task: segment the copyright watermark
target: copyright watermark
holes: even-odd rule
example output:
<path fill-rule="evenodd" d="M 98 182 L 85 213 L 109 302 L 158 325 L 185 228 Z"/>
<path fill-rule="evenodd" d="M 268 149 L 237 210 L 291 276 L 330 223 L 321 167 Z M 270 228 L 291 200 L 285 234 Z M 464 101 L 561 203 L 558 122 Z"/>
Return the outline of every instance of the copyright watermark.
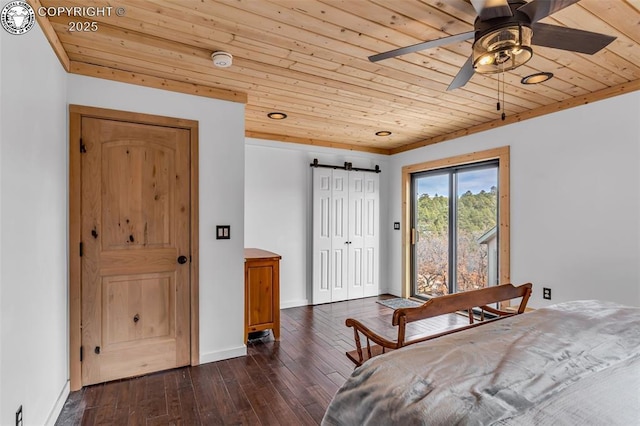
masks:
<path fill-rule="evenodd" d="M 124 7 L 102 6 L 73 7 L 53 6 L 46 7 L 41 6 L 34 10 L 25 0 L 16 0 L 8 3 L 2 8 L 0 18 L 2 27 L 8 32 L 12 34 L 18 35 L 26 33 L 35 25 L 36 15 L 42 17 L 67 17 L 71 19 L 68 22 L 68 31 L 73 32 L 98 31 L 99 27 L 99 22 L 93 18 L 101 18 L 114 16 L 121 17 L 126 15 L 126 10 Z"/>
<path fill-rule="evenodd" d="M 20 0 L 8 2 L 0 12 L 0 23 L 5 30 L 10 33 L 16 35 L 20 35 L 29 31 L 35 24 L 35 14 L 33 9 L 27 2 Z"/>
<path fill-rule="evenodd" d="M 95 6 L 81 7 L 55 7 L 39 7 L 36 12 L 38 16 L 45 17 L 58 17 L 62 16 L 73 17 L 83 17 L 88 18 L 97 17 L 126 16 L 126 9 L 123 7 L 106 6 L 102 7 Z"/>

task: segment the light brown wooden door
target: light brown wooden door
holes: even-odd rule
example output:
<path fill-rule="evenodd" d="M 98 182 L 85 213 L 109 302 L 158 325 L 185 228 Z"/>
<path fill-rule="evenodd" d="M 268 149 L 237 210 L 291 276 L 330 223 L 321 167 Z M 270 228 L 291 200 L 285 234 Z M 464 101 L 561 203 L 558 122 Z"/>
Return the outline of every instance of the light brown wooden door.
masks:
<path fill-rule="evenodd" d="M 189 130 L 152 125 L 83 117 L 81 123 L 82 144 L 81 165 L 81 203 L 82 275 L 81 279 L 82 331 L 82 384 L 87 385 L 190 364 L 190 295 L 189 291 L 190 203 L 190 137 Z"/>

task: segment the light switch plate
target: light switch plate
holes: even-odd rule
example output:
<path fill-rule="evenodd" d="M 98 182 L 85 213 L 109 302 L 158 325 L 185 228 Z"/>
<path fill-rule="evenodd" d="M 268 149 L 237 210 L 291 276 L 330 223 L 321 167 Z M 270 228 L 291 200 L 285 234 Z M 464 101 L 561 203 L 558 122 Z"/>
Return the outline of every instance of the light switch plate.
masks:
<path fill-rule="evenodd" d="M 217 225 L 216 228 L 216 239 L 230 239 L 230 225 Z"/>
<path fill-rule="evenodd" d="M 394 230 L 400 230 L 400 222 L 394 222 Z"/>

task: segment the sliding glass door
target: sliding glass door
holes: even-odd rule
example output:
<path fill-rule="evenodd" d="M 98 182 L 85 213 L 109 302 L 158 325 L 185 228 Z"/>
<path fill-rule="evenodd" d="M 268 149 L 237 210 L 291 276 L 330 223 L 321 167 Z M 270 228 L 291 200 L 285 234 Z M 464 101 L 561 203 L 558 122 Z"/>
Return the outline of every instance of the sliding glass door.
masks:
<path fill-rule="evenodd" d="M 493 161 L 462 166 L 412 174 L 412 237 L 413 251 L 412 256 L 413 296 L 429 297 L 486 287 L 498 283 L 498 237 L 497 233 L 498 215 L 498 161 Z"/>

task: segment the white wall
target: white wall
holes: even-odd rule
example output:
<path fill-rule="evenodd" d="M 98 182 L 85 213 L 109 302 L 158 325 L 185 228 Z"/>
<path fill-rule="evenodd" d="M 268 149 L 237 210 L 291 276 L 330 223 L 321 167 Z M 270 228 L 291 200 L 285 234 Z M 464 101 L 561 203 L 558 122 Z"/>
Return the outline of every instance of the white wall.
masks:
<path fill-rule="evenodd" d="M 0 345 L 0 425 L 13 425 L 16 409 L 22 404 L 25 425 L 40 425 L 55 419 L 66 394 L 68 374 L 67 312 L 67 168 L 66 75 L 40 29 L 36 26 L 28 34 L 16 36 L 0 30 L 0 115 L 1 119 L 0 174 L 0 233 Z"/>
<path fill-rule="evenodd" d="M 243 258 L 244 228 L 244 104 L 187 95 L 76 75 L 68 75 L 68 103 L 75 104 L 189 119 L 199 121 L 199 158 L 200 276 L 200 362 L 208 362 L 246 354 L 246 348 L 243 341 L 244 301 L 244 267 Z M 215 225 L 231 225 L 231 240 L 215 240 Z"/>
<path fill-rule="evenodd" d="M 534 292 L 529 305 L 536 307 L 574 299 L 600 299 L 640 306 L 640 119 L 640 92 L 635 92 L 492 130 L 392 156 L 390 166 L 390 220 L 401 220 L 401 167 L 407 165 L 507 145 L 511 146 L 511 277 L 513 283 L 534 282 Z M 396 286 L 389 291 L 401 295 L 401 235 L 395 232 L 390 239 L 390 258 L 387 280 Z M 551 287 L 552 301 L 542 300 L 542 287 Z"/>
<path fill-rule="evenodd" d="M 278 253 L 282 256 L 280 268 L 280 292 L 281 308 L 306 305 L 311 301 L 311 242 L 312 216 L 311 185 L 312 171 L 310 164 L 315 157 L 320 163 L 342 165 L 346 162 L 352 162 L 354 167 L 373 168 L 377 163 L 381 168 L 381 228 L 392 228 L 392 224 L 388 224 L 386 218 L 386 181 L 388 157 L 380 155 L 345 150 L 252 139 L 247 139 L 245 154 L 245 246 L 259 248 Z M 381 260 L 386 258 L 386 235 L 383 231 L 381 245 Z M 386 291 L 387 283 L 381 280 L 382 292 Z M 380 277 L 387 277 L 383 272 Z"/>

